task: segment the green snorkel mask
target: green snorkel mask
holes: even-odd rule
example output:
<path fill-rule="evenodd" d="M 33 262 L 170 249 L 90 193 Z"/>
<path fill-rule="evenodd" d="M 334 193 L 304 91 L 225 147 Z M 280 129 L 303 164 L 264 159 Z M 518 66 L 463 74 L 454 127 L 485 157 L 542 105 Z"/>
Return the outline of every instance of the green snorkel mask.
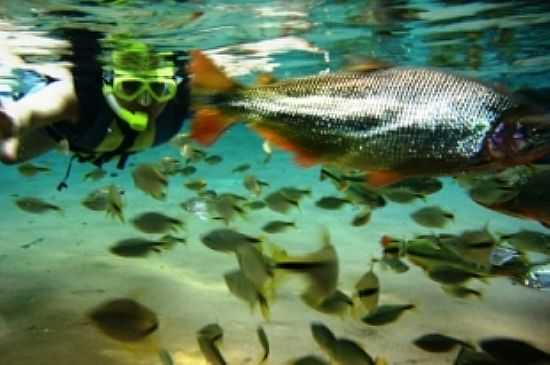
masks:
<path fill-rule="evenodd" d="M 143 131 L 147 128 L 149 120 L 148 114 L 142 111 L 131 111 L 120 104 L 119 100 L 127 102 L 137 101 L 144 106 L 152 102 L 164 103 L 175 97 L 179 81 L 175 74 L 175 68 L 171 62 L 162 61 L 166 54 L 156 53 L 147 45 L 138 41 L 126 40 L 117 46 L 120 47 L 112 53 L 112 66 L 104 72 L 103 93 L 112 110 L 134 130 Z"/>

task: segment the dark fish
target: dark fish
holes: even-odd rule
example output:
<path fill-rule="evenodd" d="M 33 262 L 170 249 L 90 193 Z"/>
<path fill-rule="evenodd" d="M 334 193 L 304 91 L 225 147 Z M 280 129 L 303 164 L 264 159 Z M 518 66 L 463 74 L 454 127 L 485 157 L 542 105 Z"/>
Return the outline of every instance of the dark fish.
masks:
<path fill-rule="evenodd" d="M 343 292 L 337 289 L 330 295 L 320 301 L 314 294 L 313 292 L 307 291 L 301 295 L 302 301 L 310 307 L 319 312 L 327 314 L 339 315 L 343 319 L 349 312 L 349 311 L 353 306 L 353 300 Z"/>
<path fill-rule="evenodd" d="M 417 194 L 426 195 L 434 194 L 442 189 L 443 183 L 439 179 L 431 177 L 411 177 L 391 185 L 389 188 L 394 188 L 405 189 Z"/>
<path fill-rule="evenodd" d="M 260 243 L 262 241 L 258 238 L 243 234 L 237 231 L 230 229 L 223 228 L 210 231 L 201 237 L 201 241 L 209 248 L 216 251 L 227 252 L 236 252 L 237 248 L 242 245 L 248 245 Z"/>
<path fill-rule="evenodd" d="M 232 171 L 233 173 L 238 172 L 242 172 L 246 171 L 251 168 L 251 165 L 247 163 L 239 165 L 232 169 Z"/>
<path fill-rule="evenodd" d="M 27 162 L 17 166 L 17 169 L 21 175 L 28 177 L 32 177 L 41 172 L 49 172 L 51 171 L 50 167 L 37 165 Z"/>
<path fill-rule="evenodd" d="M 414 221 L 420 225 L 431 228 L 442 228 L 450 221 L 454 219 L 454 215 L 449 212 L 444 210 L 437 206 L 428 206 L 415 211 L 411 215 Z"/>
<path fill-rule="evenodd" d="M 428 274 L 431 279 L 440 283 L 450 285 L 455 285 L 462 284 L 467 281 L 473 278 L 481 278 L 483 277 L 479 274 L 472 272 L 453 266 L 444 265 L 440 265 L 433 268 L 429 270 Z"/>
<path fill-rule="evenodd" d="M 462 347 L 457 356 L 455 360 L 454 365 L 513 365 L 511 364 L 504 364 L 496 360 L 488 354 L 483 352 L 479 352 L 472 349 L 468 347 Z"/>
<path fill-rule="evenodd" d="M 264 351 L 264 355 L 262 356 L 261 363 L 265 362 L 269 356 L 270 352 L 269 342 L 266 334 L 262 326 L 258 326 L 257 330 L 257 334 L 260 342 Z"/>
<path fill-rule="evenodd" d="M 148 308 L 131 299 L 122 298 L 108 301 L 100 305 L 91 311 L 88 316 L 97 327 L 105 334 L 114 339 L 125 342 L 131 342 L 140 341 L 155 331 L 158 327 L 158 320 L 156 314 Z"/>
<path fill-rule="evenodd" d="M 197 340 L 201 351 L 207 361 L 211 365 L 226 365 L 227 363 L 224 358 L 217 346 L 217 343 L 222 339 L 223 335 L 223 331 L 219 325 L 215 324 L 211 324 L 204 327 L 198 331 L 197 336 Z"/>
<path fill-rule="evenodd" d="M 291 207 L 299 207 L 299 201 L 295 200 L 289 198 L 284 194 L 280 191 L 275 191 L 266 196 L 264 200 L 269 208 L 274 211 L 284 214 L 288 212 Z"/>
<path fill-rule="evenodd" d="M 370 209 L 364 209 L 353 217 L 351 223 L 352 226 L 357 227 L 362 226 L 368 224 L 371 218 L 372 212 Z"/>
<path fill-rule="evenodd" d="M 265 224 L 262 228 L 263 231 L 269 233 L 279 233 L 284 231 L 290 227 L 296 227 L 296 224 L 293 222 L 275 220 L 269 222 Z"/>
<path fill-rule="evenodd" d="M 191 165 L 187 165 L 179 170 L 180 173 L 184 176 L 189 176 L 195 173 L 196 173 L 197 170 L 196 167 L 195 167 Z"/>
<path fill-rule="evenodd" d="M 532 346 L 532 345 L 520 340 L 509 338 L 493 338 L 480 341 L 479 346 L 486 352 L 499 361 L 501 361 L 506 364 L 538 365 L 543 364 L 550 364 L 550 354 Z"/>
<path fill-rule="evenodd" d="M 399 258 L 385 257 L 381 258 L 381 263 L 386 266 L 390 268 L 393 272 L 398 273 L 403 273 L 408 271 L 409 270 L 409 266 Z"/>
<path fill-rule="evenodd" d="M 301 189 L 293 187 L 284 187 L 280 189 L 280 192 L 285 196 L 291 200 L 296 201 L 300 201 L 303 197 L 312 195 L 311 194 L 311 190 L 309 189 Z"/>
<path fill-rule="evenodd" d="M 369 182 L 378 185 L 388 185 L 406 177 L 422 175 L 444 175 L 468 170 L 490 168 L 497 166 L 523 164 L 546 155 L 550 149 L 548 142 L 549 124 L 540 108 L 524 106 L 514 98 L 473 79 L 430 68 L 380 66 L 364 71 L 333 73 L 293 79 L 245 88 L 231 80 L 201 51 L 192 51 L 189 70 L 192 75 L 193 88 L 197 94 L 217 94 L 216 106 L 204 106 L 195 113 L 191 134 L 194 139 L 204 144 L 213 143 L 223 131 L 236 122 L 246 120 L 248 126 L 274 145 L 293 152 L 299 165 L 309 166 L 319 163 L 336 165 L 361 170 L 369 170 Z"/>
<path fill-rule="evenodd" d="M 221 163 L 223 160 L 222 156 L 218 155 L 209 155 L 211 156 L 207 156 L 204 160 L 207 164 L 211 165 L 215 165 Z"/>
<path fill-rule="evenodd" d="M 413 341 L 414 345 L 426 351 L 431 352 L 447 352 L 451 350 L 456 346 L 460 345 L 474 349 L 473 346 L 461 340 L 452 337 L 437 333 L 431 333 L 422 336 L 418 338 Z"/>
<path fill-rule="evenodd" d="M 376 326 L 380 325 L 384 325 L 392 322 L 396 320 L 407 310 L 413 309 L 415 306 L 412 304 L 407 304 L 403 305 L 382 305 L 378 307 L 372 312 L 362 318 L 362 321 L 370 325 Z"/>
<path fill-rule="evenodd" d="M 197 332 L 198 336 L 203 337 L 211 341 L 218 341 L 222 339 L 223 337 L 223 331 L 222 327 L 218 324 L 217 323 L 213 323 L 207 325 L 203 327 Z"/>
<path fill-rule="evenodd" d="M 182 228 L 184 223 L 180 220 L 166 215 L 161 213 L 155 212 L 145 212 L 133 218 L 131 222 L 136 228 L 145 233 L 165 233 L 169 231 L 177 232 Z"/>
<path fill-rule="evenodd" d="M 264 201 L 260 200 L 256 200 L 244 204 L 244 206 L 248 208 L 253 210 L 257 210 L 265 208 L 267 205 Z"/>
<path fill-rule="evenodd" d="M 536 252 L 550 256 L 550 235 L 542 232 L 526 230 L 522 230 L 512 234 L 502 235 L 501 239 L 505 240 L 514 247 L 519 250 L 526 251 Z"/>
<path fill-rule="evenodd" d="M 442 286 L 443 291 L 444 291 L 450 295 L 451 295 L 458 298 L 467 298 L 473 296 L 480 298 L 482 297 L 482 293 L 480 291 L 470 288 L 464 286 L 456 285 L 446 285 Z"/>
<path fill-rule="evenodd" d="M 318 201 L 314 202 L 317 207 L 329 210 L 336 210 L 342 207 L 343 205 L 352 203 L 349 199 L 345 199 L 331 196 L 321 197 Z"/>
<path fill-rule="evenodd" d="M 316 322 L 311 324 L 311 331 L 314 339 L 320 347 L 336 364 L 349 365 L 374 365 L 373 359 L 355 342 L 345 338 L 336 338 L 330 329 L 321 323 Z"/>
<path fill-rule="evenodd" d="M 114 244 L 110 249 L 113 254 L 124 257 L 144 257 L 148 255 L 152 252 L 160 253 L 163 249 L 167 249 L 173 246 L 175 242 L 163 241 L 159 241 L 149 240 L 141 238 L 132 238 L 128 239 L 122 240 Z"/>
<path fill-rule="evenodd" d="M 390 201 L 401 204 L 405 204 L 410 203 L 418 199 L 424 199 L 425 197 L 424 195 L 401 188 L 385 188 L 380 191 L 384 197 Z"/>
<path fill-rule="evenodd" d="M 291 365 L 329 365 L 329 362 L 328 362 L 321 358 L 315 355 L 307 355 L 293 360 L 288 364 Z"/>
<path fill-rule="evenodd" d="M 20 197 L 15 200 L 16 206 L 22 210 L 29 213 L 40 214 L 45 213 L 49 211 L 55 211 L 62 212 L 62 210 L 59 206 L 49 203 L 38 198 L 32 197 Z"/>
<path fill-rule="evenodd" d="M 507 201 L 484 206 L 490 209 L 506 214 L 517 217 L 534 220 L 546 227 L 550 227 L 550 195 L 547 188 L 550 184 L 550 170 L 543 170 L 530 177 L 527 182 L 518 187 L 518 192 L 516 196 Z"/>

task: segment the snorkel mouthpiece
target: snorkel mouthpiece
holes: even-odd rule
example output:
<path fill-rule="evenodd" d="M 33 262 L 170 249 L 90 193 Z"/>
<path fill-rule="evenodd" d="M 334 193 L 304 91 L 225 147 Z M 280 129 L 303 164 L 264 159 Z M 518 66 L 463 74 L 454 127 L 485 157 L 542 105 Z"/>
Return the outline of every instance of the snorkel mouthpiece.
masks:
<path fill-rule="evenodd" d="M 144 131 L 147 127 L 149 118 L 148 114 L 144 112 L 138 111 L 133 112 L 125 108 L 118 103 L 112 92 L 112 87 L 104 84 L 103 89 L 104 95 L 108 103 L 117 116 L 126 122 L 127 122 L 131 129 L 138 131 Z"/>

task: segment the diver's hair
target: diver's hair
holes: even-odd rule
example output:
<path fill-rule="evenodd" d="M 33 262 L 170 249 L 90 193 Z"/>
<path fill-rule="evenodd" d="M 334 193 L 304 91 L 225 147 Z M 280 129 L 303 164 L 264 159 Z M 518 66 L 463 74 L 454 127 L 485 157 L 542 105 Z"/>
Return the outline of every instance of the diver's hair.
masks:
<path fill-rule="evenodd" d="M 112 50 L 111 58 L 110 62 L 113 69 L 123 70 L 129 72 L 136 72 L 134 73 L 144 72 L 168 66 L 174 66 L 169 54 L 155 51 L 152 46 L 125 35 L 116 35 L 107 40 L 108 45 Z"/>

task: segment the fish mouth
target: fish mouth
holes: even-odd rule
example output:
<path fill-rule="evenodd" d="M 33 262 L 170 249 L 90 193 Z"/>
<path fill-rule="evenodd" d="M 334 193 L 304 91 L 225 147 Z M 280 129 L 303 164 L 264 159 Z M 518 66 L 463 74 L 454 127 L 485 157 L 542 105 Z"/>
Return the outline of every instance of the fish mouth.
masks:
<path fill-rule="evenodd" d="M 488 137 L 486 141 L 486 146 L 491 160 L 497 160 L 506 161 L 514 163 L 527 163 L 550 154 L 550 114 L 545 121 L 528 119 L 526 123 L 522 121 L 511 123 L 502 122 L 497 125 Z"/>

